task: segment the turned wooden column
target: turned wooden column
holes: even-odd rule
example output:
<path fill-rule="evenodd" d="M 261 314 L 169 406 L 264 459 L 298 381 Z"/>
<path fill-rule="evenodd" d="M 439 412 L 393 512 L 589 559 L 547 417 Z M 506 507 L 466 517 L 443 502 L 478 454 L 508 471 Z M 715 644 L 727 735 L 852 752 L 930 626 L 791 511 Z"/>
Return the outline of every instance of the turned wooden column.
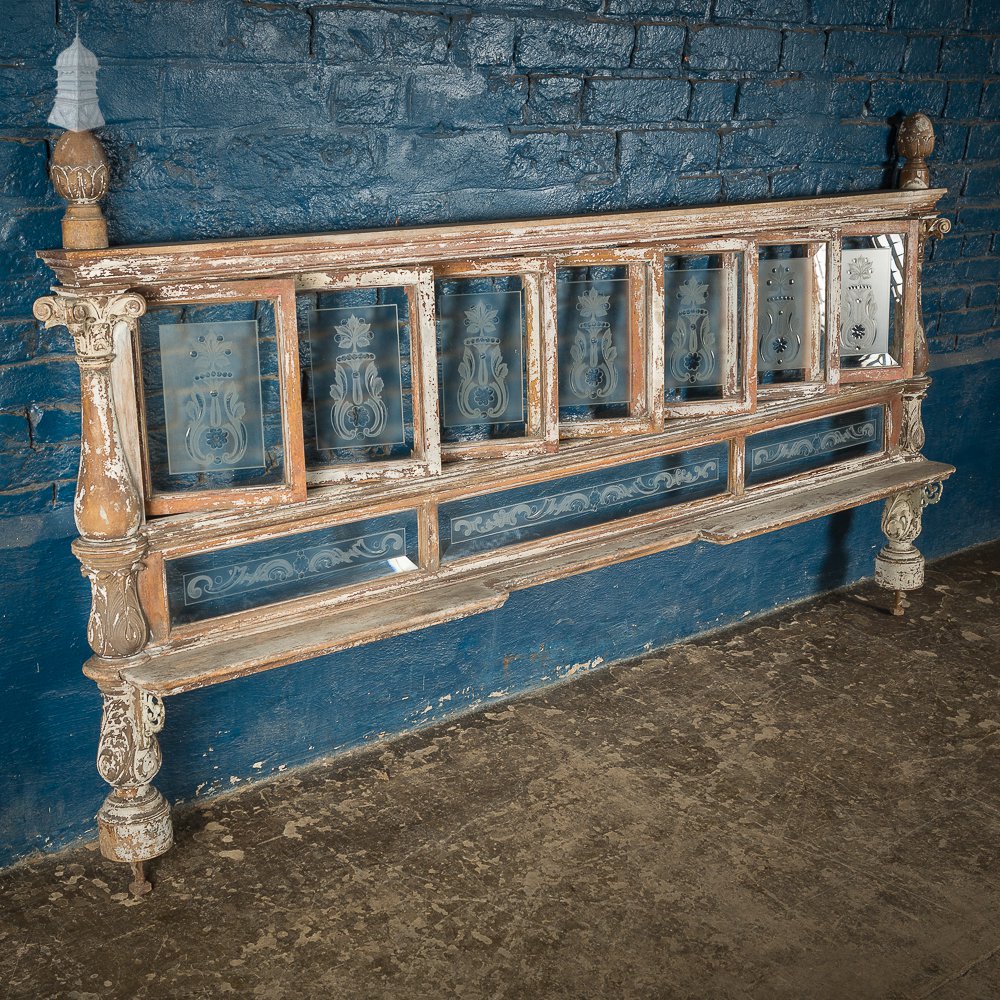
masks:
<path fill-rule="evenodd" d="M 132 325 L 146 311 L 143 297 L 129 292 L 95 292 L 56 288 L 53 295 L 36 300 L 33 314 L 47 327 L 64 324 L 73 336 L 81 384 L 81 454 L 73 513 L 80 536 L 72 546 L 91 585 L 92 603 L 86 635 L 94 654 L 83 669 L 98 684 L 104 703 L 97 763 L 99 773 L 113 787 L 98 815 L 101 852 L 110 859 L 131 864 L 136 875 L 130 888 L 137 894 L 150 890 L 142 871 L 142 863 L 165 852 L 172 844 L 172 830 L 168 804 L 150 783 L 160 767 L 160 751 L 155 735 L 163 726 L 163 705 L 159 700 L 122 682 L 120 671 L 141 657 L 150 631 L 138 597 L 137 576 L 147 546 L 142 534 L 143 506 L 123 449 L 116 411 L 111 372 L 117 338 L 130 338 Z"/>
<path fill-rule="evenodd" d="M 933 483 L 926 487 L 911 489 L 890 497 L 886 502 L 882 519 L 882 529 L 889 542 L 876 557 L 876 581 L 893 593 L 892 614 L 904 614 L 905 592 L 921 588 L 924 578 L 924 558 L 913 543 L 921 531 L 923 507 L 940 499 L 943 484 Z M 904 383 L 899 447 L 905 458 L 918 458 L 926 441 L 922 420 L 922 403 L 932 382 L 926 375 L 929 359 L 925 328 L 923 324 L 922 279 L 925 249 L 928 238 L 941 236 L 951 230 L 951 222 L 944 218 L 922 218 L 917 248 L 916 320 L 913 360 L 913 378 Z M 899 187 L 905 190 L 926 189 L 930 184 L 930 173 L 925 159 L 933 152 L 935 140 L 932 123 L 926 115 L 914 114 L 903 120 L 897 136 L 897 148 L 904 161 L 899 174 Z"/>

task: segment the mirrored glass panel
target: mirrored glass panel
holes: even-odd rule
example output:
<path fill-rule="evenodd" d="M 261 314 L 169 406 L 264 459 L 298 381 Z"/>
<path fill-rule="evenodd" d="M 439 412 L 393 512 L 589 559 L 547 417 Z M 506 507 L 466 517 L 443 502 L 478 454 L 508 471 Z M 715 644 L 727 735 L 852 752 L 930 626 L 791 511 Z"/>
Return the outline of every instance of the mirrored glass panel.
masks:
<path fill-rule="evenodd" d="M 414 510 L 398 513 L 167 560 L 164 564 L 171 626 L 187 624 L 417 569 L 417 519 Z"/>
<path fill-rule="evenodd" d="M 904 271 L 904 238 L 900 233 L 874 236 L 845 237 L 843 242 L 841 277 L 841 317 L 840 342 L 841 367 L 845 369 L 874 368 L 899 364 L 901 352 L 896 344 L 901 338 Z"/>
<path fill-rule="evenodd" d="M 667 404 L 724 398 L 726 381 L 737 385 L 737 378 L 730 379 L 730 373 L 739 374 L 741 254 L 696 256 L 667 256 L 664 267 L 665 352 L 665 400 Z"/>
<path fill-rule="evenodd" d="M 629 416 L 631 360 L 631 319 L 630 286 L 627 267 L 592 266 L 563 268 L 557 271 L 559 417 L 561 421 L 596 420 Z"/>
<path fill-rule="evenodd" d="M 413 450 L 412 377 L 408 299 L 404 288 L 392 287 L 300 293 L 297 298 L 307 468 L 315 469 L 340 464 L 354 464 L 411 457 Z"/>
<path fill-rule="evenodd" d="M 439 507 L 439 528 L 442 559 L 448 561 L 510 545 L 545 537 L 723 493 L 727 490 L 728 445 L 718 444 L 689 451 L 636 462 L 443 504 Z"/>
<path fill-rule="evenodd" d="M 209 305 L 151 305 L 139 323 L 140 348 L 151 485 L 155 493 L 174 493 L 282 483 L 284 461 L 274 304 L 270 300 Z"/>
<path fill-rule="evenodd" d="M 760 247 L 758 277 L 758 381 L 762 385 L 811 381 L 821 378 L 823 373 L 823 348 L 826 317 L 825 299 L 826 281 L 826 244 L 793 244 Z"/>
<path fill-rule="evenodd" d="M 452 443 L 524 436 L 526 427 L 527 395 L 527 368 L 525 314 L 521 279 L 517 276 L 437 280 L 436 285 L 437 327 L 442 441 Z"/>
<path fill-rule="evenodd" d="M 883 451 L 883 408 L 871 407 L 863 410 L 833 415 L 809 422 L 776 428 L 748 436 L 746 443 L 745 481 L 748 486 L 757 485 Z"/>

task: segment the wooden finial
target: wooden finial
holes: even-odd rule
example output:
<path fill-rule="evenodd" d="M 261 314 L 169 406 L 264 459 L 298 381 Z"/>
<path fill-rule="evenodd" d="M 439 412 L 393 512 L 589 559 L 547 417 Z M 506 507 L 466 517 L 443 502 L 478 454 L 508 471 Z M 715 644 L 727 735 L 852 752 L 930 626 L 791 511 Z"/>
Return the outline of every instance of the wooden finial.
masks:
<path fill-rule="evenodd" d="M 897 149 L 905 161 L 899 173 L 899 187 L 904 190 L 927 189 L 930 185 L 930 175 L 926 160 L 933 152 L 935 141 L 933 126 L 929 118 L 920 112 L 906 117 L 901 124 L 897 136 Z"/>
<path fill-rule="evenodd" d="M 101 143 L 90 131 L 68 131 L 61 136 L 55 147 L 50 168 L 50 176 L 57 193 L 69 203 L 62 222 L 63 244 L 66 249 L 98 249 L 108 247 L 107 225 L 99 203 L 107 194 L 109 183 L 108 161 Z"/>

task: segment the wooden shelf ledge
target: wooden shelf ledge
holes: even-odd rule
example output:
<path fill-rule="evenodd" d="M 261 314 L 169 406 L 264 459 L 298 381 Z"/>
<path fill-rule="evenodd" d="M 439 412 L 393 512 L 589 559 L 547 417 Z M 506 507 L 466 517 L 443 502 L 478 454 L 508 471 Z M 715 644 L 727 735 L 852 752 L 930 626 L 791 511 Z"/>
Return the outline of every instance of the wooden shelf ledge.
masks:
<path fill-rule="evenodd" d="M 640 529 L 625 522 L 604 526 L 601 534 L 547 553 L 553 539 L 541 543 L 537 554 L 522 550 L 517 563 L 465 571 L 459 570 L 417 592 L 408 592 L 368 603 L 343 606 L 305 619 L 257 630 L 206 638 L 176 649 L 151 647 L 149 659 L 122 672 L 122 679 L 156 695 L 167 696 L 474 615 L 501 607 L 511 592 L 702 540 L 727 545 L 760 534 L 876 501 L 902 490 L 945 479 L 955 470 L 951 465 L 920 459 L 893 463 L 791 488 L 786 484 L 712 510 Z"/>
<path fill-rule="evenodd" d="M 316 615 L 308 620 L 260 631 L 231 634 L 223 640 L 205 642 L 174 650 L 151 647 L 149 660 L 121 672 L 124 680 L 161 697 L 175 694 L 384 639 L 501 607 L 509 595 L 480 580 L 465 579 L 441 585 L 429 585 L 419 592 Z"/>

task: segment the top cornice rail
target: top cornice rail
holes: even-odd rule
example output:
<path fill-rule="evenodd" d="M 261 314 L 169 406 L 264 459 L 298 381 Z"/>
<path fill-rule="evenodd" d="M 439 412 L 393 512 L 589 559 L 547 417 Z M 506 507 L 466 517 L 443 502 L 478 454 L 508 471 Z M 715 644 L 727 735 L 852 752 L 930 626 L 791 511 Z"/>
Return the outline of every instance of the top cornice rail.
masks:
<path fill-rule="evenodd" d="M 185 281 L 230 280 L 322 270 L 379 267 L 390 258 L 394 263 L 419 265 L 460 259 L 510 256 L 512 245 L 529 247 L 532 255 L 666 242 L 764 234 L 768 232 L 914 218 L 934 213 L 945 189 L 875 190 L 856 194 L 558 218 L 197 242 L 118 247 L 94 250 L 46 250 L 38 254 L 65 287 L 145 287 Z"/>

